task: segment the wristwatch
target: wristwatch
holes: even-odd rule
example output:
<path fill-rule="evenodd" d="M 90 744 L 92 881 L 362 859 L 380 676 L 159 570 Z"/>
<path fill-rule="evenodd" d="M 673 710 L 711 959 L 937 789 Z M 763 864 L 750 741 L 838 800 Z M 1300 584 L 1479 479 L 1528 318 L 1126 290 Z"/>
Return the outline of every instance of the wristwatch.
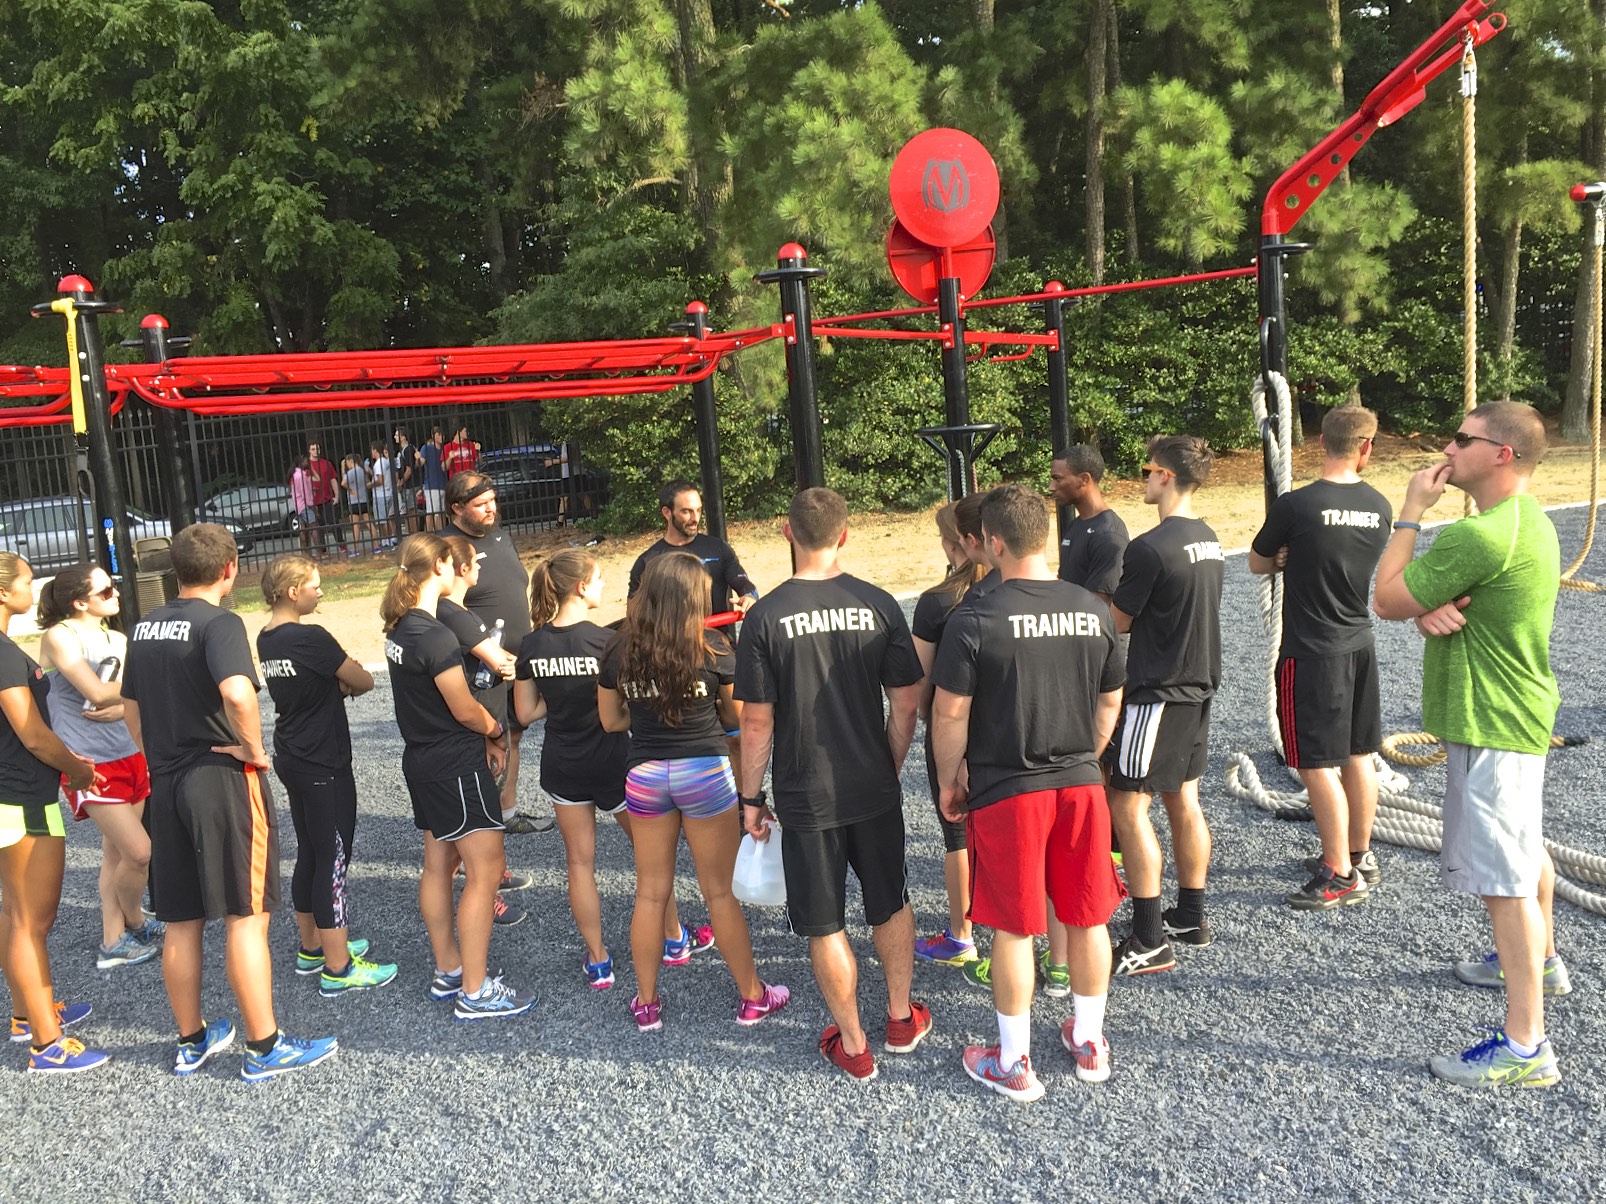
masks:
<path fill-rule="evenodd" d="M 755 796 L 749 797 L 740 797 L 741 806 L 746 807 L 763 808 L 767 803 L 767 794 L 761 789 Z"/>

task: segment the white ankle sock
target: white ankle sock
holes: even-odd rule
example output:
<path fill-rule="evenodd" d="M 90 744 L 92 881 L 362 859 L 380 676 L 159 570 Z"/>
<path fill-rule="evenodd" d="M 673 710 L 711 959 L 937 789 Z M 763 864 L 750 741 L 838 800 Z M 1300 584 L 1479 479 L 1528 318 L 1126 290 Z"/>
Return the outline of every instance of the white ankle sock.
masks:
<path fill-rule="evenodd" d="M 515 803 L 515 807 L 501 810 L 501 817 L 504 823 L 512 820 L 517 813 L 517 806 Z"/>
<path fill-rule="evenodd" d="M 1513 1053 L 1522 1058 L 1530 1058 L 1536 1055 L 1540 1046 L 1542 1046 L 1546 1038 L 1542 1036 L 1537 1043 L 1530 1047 L 1517 1042 L 1507 1034 L 1507 1042 Z"/>
<path fill-rule="evenodd" d="M 1030 1013 L 1017 1016 L 1007 1016 L 1001 1013 L 996 1013 L 1000 1037 L 1000 1062 L 1005 1069 L 1009 1068 L 1030 1052 Z"/>
<path fill-rule="evenodd" d="M 1072 1039 L 1074 1044 L 1082 1044 L 1091 1041 L 1096 1044 L 1103 1036 L 1102 1029 L 1107 999 L 1105 995 L 1091 996 L 1077 995 L 1073 994 L 1074 1016 Z"/>

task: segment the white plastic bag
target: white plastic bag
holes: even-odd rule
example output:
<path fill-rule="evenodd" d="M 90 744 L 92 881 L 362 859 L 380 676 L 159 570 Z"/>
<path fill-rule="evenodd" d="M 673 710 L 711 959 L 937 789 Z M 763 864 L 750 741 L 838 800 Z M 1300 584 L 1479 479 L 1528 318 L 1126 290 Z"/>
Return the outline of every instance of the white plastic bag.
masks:
<path fill-rule="evenodd" d="M 769 839 L 761 842 L 748 835 L 744 835 L 736 858 L 732 885 L 733 893 L 741 902 L 757 906 L 781 906 L 787 902 L 781 849 L 782 833 L 778 825 L 771 823 Z"/>

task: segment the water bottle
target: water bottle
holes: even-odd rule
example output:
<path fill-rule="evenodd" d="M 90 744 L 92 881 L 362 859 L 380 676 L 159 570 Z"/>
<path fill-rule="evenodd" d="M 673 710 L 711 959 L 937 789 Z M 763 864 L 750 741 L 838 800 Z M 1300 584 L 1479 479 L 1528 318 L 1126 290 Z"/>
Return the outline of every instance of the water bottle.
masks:
<path fill-rule="evenodd" d="M 481 661 L 477 667 L 473 679 L 473 688 L 481 691 L 490 689 L 496 682 L 499 676 L 487 663 Z M 505 625 L 504 620 L 499 618 L 495 621 L 490 637 L 499 649 L 503 646 Z"/>
<path fill-rule="evenodd" d="M 97 677 L 103 682 L 109 682 L 115 679 L 121 668 L 121 659 L 114 655 L 108 655 L 100 663 L 97 669 Z M 86 698 L 81 709 L 85 714 L 96 709 L 96 704 Z"/>

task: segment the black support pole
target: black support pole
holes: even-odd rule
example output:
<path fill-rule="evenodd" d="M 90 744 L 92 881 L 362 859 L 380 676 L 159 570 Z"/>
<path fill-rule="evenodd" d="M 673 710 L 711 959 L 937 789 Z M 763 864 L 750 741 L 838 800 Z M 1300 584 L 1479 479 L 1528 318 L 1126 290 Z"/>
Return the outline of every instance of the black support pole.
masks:
<path fill-rule="evenodd" d="M 1056 295 L 1064 292 L 1064 284 L 1052 279 L 1044 285 L 1044 292 L 1051 295 L 1044 300 L 1045 331 L 1056 340 L 1047 352 L 1047 377 L 1051 427 L 1052 455 L 1068 448 L 1071 442 L 1068 390 L 1068 374 L 1065 347 L 1064 298 Z M 1071 515 L 1072 507 L 1058 506 L 1057 511 L 1057 529 L 1062 540 Z"/>
<path fill-rule="evenodd" d="M 157 467 L 165 506 L 173 535 L 196 521 L 199 508 L 181 440 L 181 426 L 177 412 L 162 406 L 152 406 L 158 445 Z M 141 320 L 141 346 L 147 363 L 161 363 L 169 360 L 174 344 L 187 345 L 188 339 L 171 340 L 168 335 L 169 324 L 162 315 L 150 314 Z"/>
<path fill-rule="evenodd" d="M 788 376 L 789 415 L 793 447 L 795 483 L 798 490 L 824 485 L 822 425 L 819 412 L 815 374 L 815 346 L 813 337 L 809 280 L 826 275 L 825 268 L 807 267 L 807 253 L 801 245 L 790 242 L 779 249 L 776 269 L 756 274 L 755 280 L 779 286 L 782 322 L 791 328 L 786 337 L 786 360 Z"/>
<path fill-rule="evenodd" d="M 723 506 L 723 484 L 714 382 L 711 374 L 693 383 L 691 387 L 694 415 L 699 450 L 703 519 L 709 534 L 722 541 L 726 540 L 726 527 Z M 706 304 L 694 300 L 686 308 L 687 320 L 671 324 L 672 329 L 685 332 L 700 341 L 709 333 Z"/>
<path fill-rule="evenodd" d="M 948 428 L 962 428 L 970 425 L 965 336 L 966 325 L 961 306 L 958 277 L 944 276 L 938 282 L 938 315 L 944 337 L 941 354 L 941 368 L 944 382 L 945 424 Z M 974 489 L 973 437 L 957 431 L 948 437 L 948 496 L 951 501 L 965 496 Z"/>
<path fill-rule="evenodd" d="M 93 299 L 93 287 L 81 275 L 63 277 L 57 291 L 71 302 L 71 311 L 63 315 L 72 323 L 76 360 L 69 368 L 75 373 L 82 402 L 82 426 L 75 412 L 74 431 L 79 451 L 87 454 L 87 463 L 94 489 L 96 555 L 107 572 L 122 581 L 121 613 L 126 624 L 140 618 L 125 486 L 111 426 L 110 397 L 105 375 L 104 348 L 98 322 L 101 313 L 121 313 L 121 307 Z M 60 312 L 50 305 L 35 307 L 35 313 Z M 109 528 L 110 548 L 104 535 Z"/>
<path fill-rule="evenodd" d="M 1268 511 L 1276 496 L 1276 477 L 1273 459 L 1274 449 L 1283 432 L 1277 430 L 1276 403 L 1269 376 L 1273 372 L 1288 380 L 1287 324 L 1285 296 L 1285 260 L 1287 256 L 1301 254 L 1311 249 L 1311 244 L 1285 242 L 1281 234 L 1262 234 L 1257 261 L 1257 290 L 1260 318 L 1259 323 L 1261 370 L 1270 420 L 1262 439 L 1265 501 Z M 1295 408 L 1293 418 L 1298 422 L 1298 412 Z"/>

